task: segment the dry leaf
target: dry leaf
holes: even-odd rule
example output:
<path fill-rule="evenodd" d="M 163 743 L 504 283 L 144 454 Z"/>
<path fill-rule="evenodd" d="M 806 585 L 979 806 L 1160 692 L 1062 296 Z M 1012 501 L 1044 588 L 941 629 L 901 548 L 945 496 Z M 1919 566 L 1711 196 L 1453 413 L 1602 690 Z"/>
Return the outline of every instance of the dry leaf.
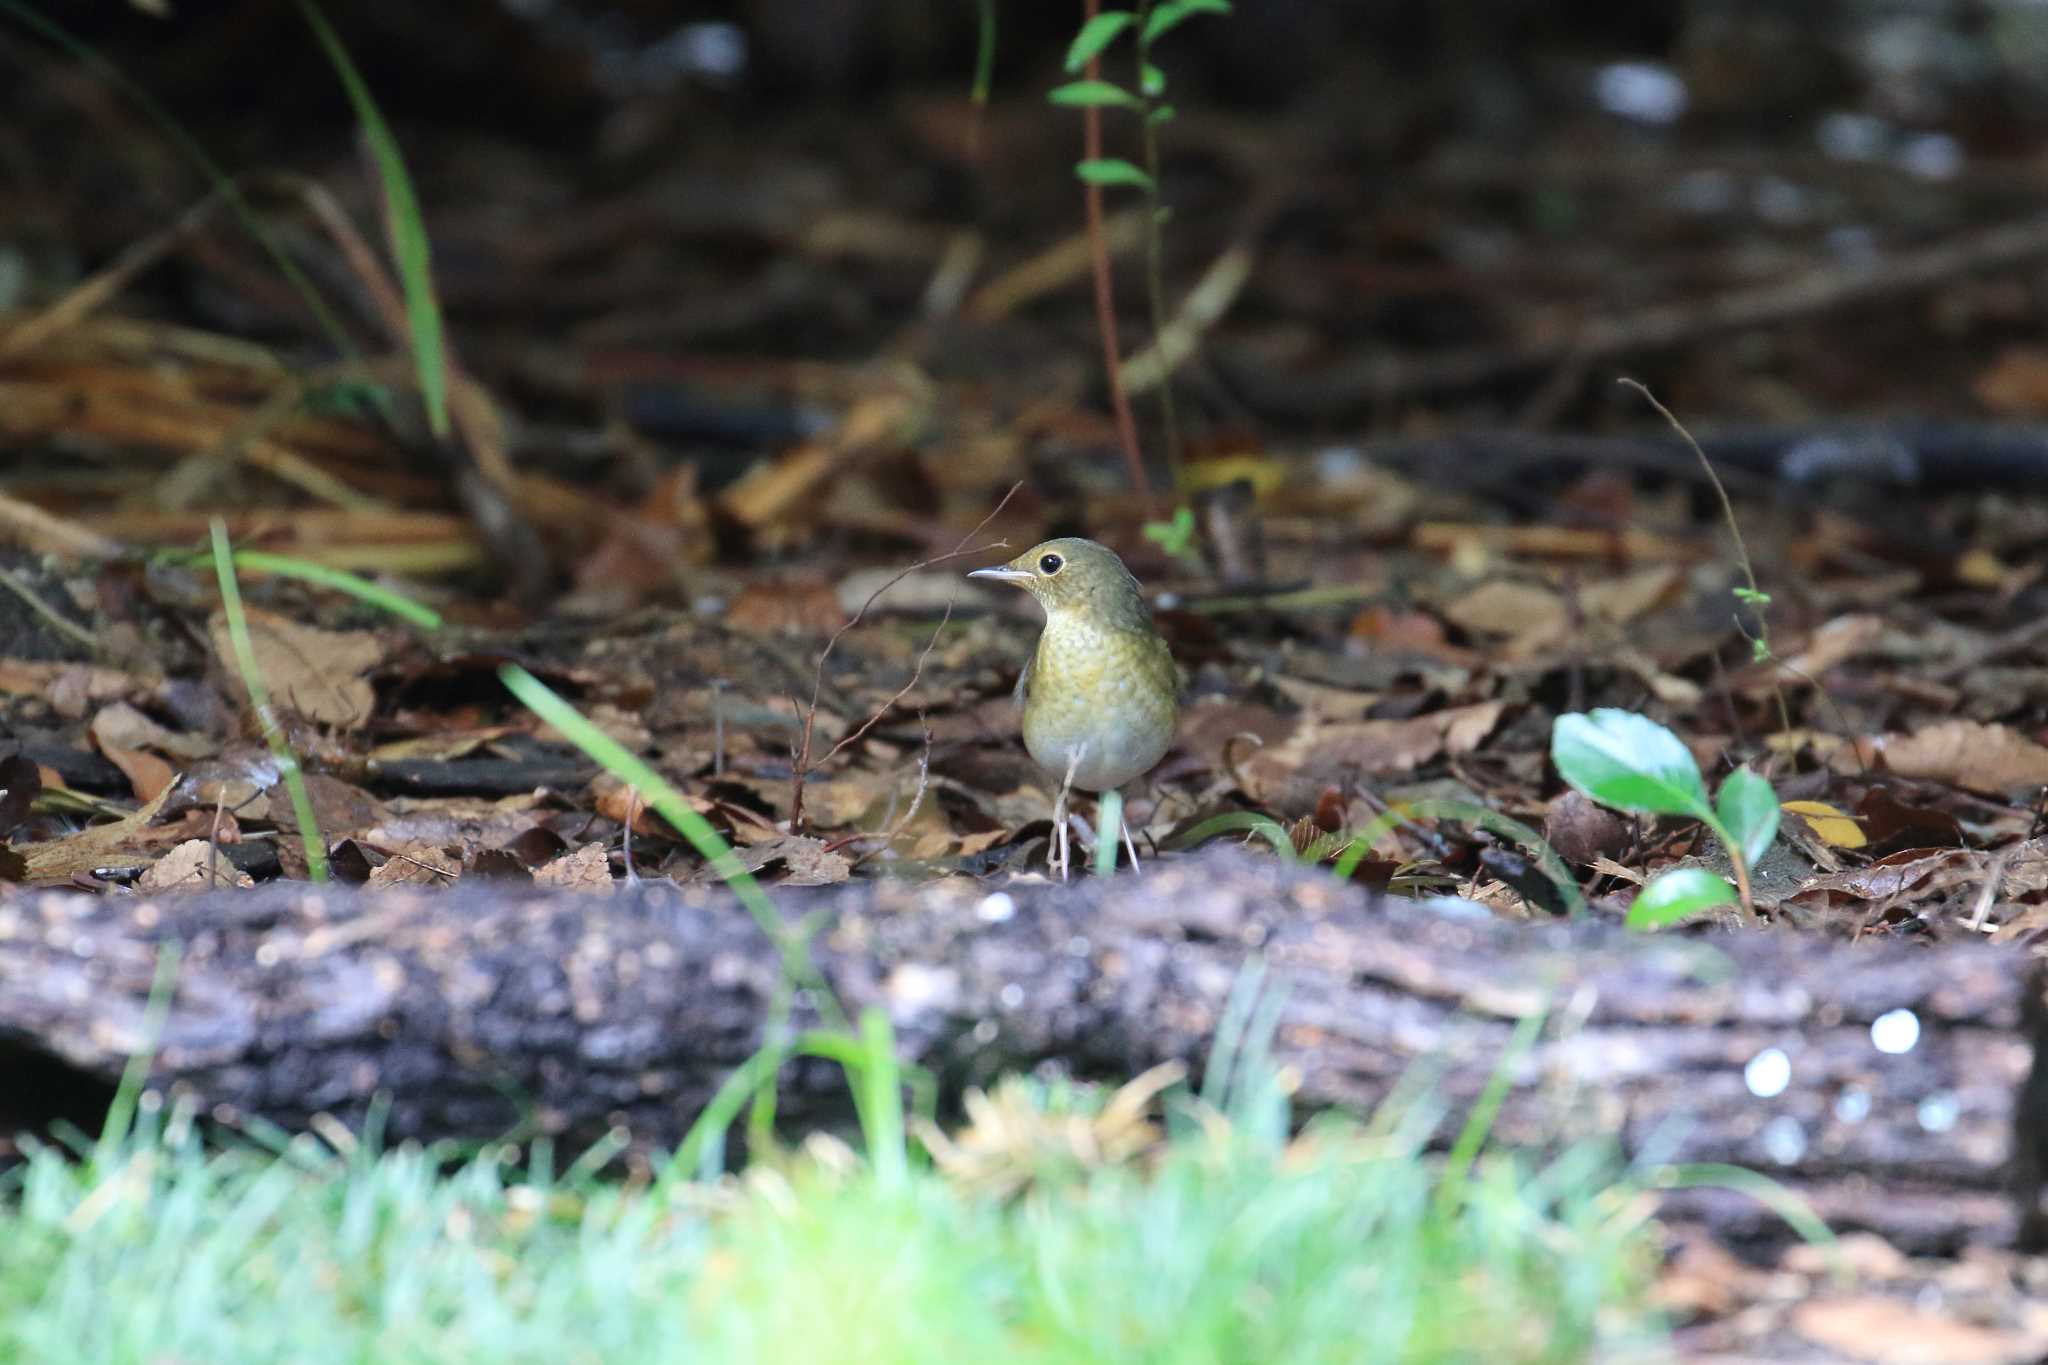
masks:
<path fill-rule="evenodd" d="M 2035 347 L 2013 346 L 2002 351 L 1990 368 L 1978 375 L 1972 385 L 1973 394 L 1994 414 L 2010 417 L 2037 417 L 2048 414 L 2048 352 Z"/>
<path fill-rule="evenodd" d="M 101 708 L 94 716 L 90 729 L 96 743 L 128 749 L 147 749 L 189 760 L 213 757 L 220 747 L 209 737 L 171 731 L 125 701 L 117 701 Z"/>
<path fill-rule="evenodd" d="M 1875 648 L 1883 638 L 1886 628 L 1885 619 L 1877 614 L 1858 613 L 1834 618 L 1816 629 L 1803 648 L 1774 666 L 1768 663 L 1752 670 L 1746 670 L 1739 680 L 1740 689 L 1751 694 L 1766 692 L 1776 684 L 1807 684 L 1847 660 Z"/>
<path fill-rule="evenodd" d="M 796 887 L 829 885 L 845 881 L 851 873 L 851 863 L 842 853 L 828 848 L 823 841 L 806 836 L 782 835 L 776 838 L 736 850 L 741 865 L 751 872 L 759 872 L 772 863 L 781 862 L 786 873 L 776 881 L 778 885 Z M 698 876 L 698 880 L 715 880 L 719 874 L 708 865 Z"/>
<path fill-rule="evenodd" d="M 367 885 L 374 887 L 401 885 L 439 886 L 451 884 L 460 877 L 461 864 L 445 850 L 438 848 L 416 848 L 395 852 L 387 862 L 370 873 Z"/>
<path fill-rule="evenodd" d="M 1834 806 L 1820 801 L 1797 800 L 1782 803 L 1782 810 L 1800 816 L 1819 839 L 1832 846 L 1851 849 L 1865 847 L 1868 841 L 1856 819 Z"/>
<path fill-rule="evenodd" d="M 133 813 L 109 824 L 91 827 L 60 838 L 18 846 L 15 850 L 25 861 L 25 881 L 68 881 L 74 876 L 116 867 L 125 868 L 146 866 L 155 856 L 144 847 L 151 842 L 148 827 L 165 801 L 168 789 Z"/>
<path fill-rule="evenodd" d="M 217 888 L 252 888 L 255 884 L 254 879 L 239 869 L 205 839 L 191 839 L 178 844 L 144 870 L 137 883 L 138 890 L 148 893 L 182 890 L 204 890 L 210 884 Z"/>
<path fill-rule="evenodd" d="M 2045 1343 L 2035 1337 L 1985 1328 L 1935 1313 L 1924 1312 L 1886 1298 L 1867 1296 L 1812 1299 L 1793 1309 L 1790 1321 L 1795 1331 L 1818 1346 L 1873 1365 L 2014 1365 L 2037 1358 Z"/>
<path fill-rule="evenodd" d="M 128 779 L 133 793 L 140 800 L 149 801 L 164 793 L 175 782 L 176 773 L 165 759 L 139 749 L 127 749 L 101 742 L 100 747 L 105 757 L 119 768 Z"/>
<path fill-rule="evenodd" d="M 1318 724 L 1310 717 L 1285 742 L 1254 751 L 1242 761 L 1240 770 L 1254 799 L 1268 802 L 1303 779 L 1313 780 L 1318 788 L 1338 773 L 1367 776 L 1407 773 L 1443 754 L 1463 754 L 1477 747 L 1498 723 L 1507 705 L 1501 700 L 1447 709 L 1408 719 Z"/>
<path fill-rule="evenodd" d="M 1667 563 L 1653 566 L 1617 577 L 1588 583 L 1579 590 L 1578 599 L 1581 609 L 1588 618 L 1614 625 L 1626 624 L 1666 599 L 1682 578 L 1678 566 Z"/>
<path fill-rule="evenodd" d="M 1885 734 L 1866 742 L 1865 752 L 1897 775 L 1942 781 L 1972 790 L 2002 795 L 2012 790 L 2048 784 L 2048 749 L 2007 726 L 1954 719 L 1934 723 L 1910 734 Z"/>
<path fill-rule="evenodd" d="M 615 885 L 610 869 L 607 848 L 601 843 L 592 842 L 584 845 L 547 863 L 534 872 L 533 881 L 538 885 L 609 896 L 614 893 Z"/>
<path fill-rule="evenodd" d="M 1477 587 L 1443 608 L 1444 616 L 1470 633 L 1511 637 L 1514 649 L 1525 650 L 1561 637 L 1567 627 L 1567 608 L 1562 596 L 1545 586 L 1516 580 L 1494 579 Z"/>
<path fill-rule="evenodd" d="M 359 631 L 340 632 L 305 626 L 269 612 L 251 609 L 246 612 L 253 653 L 274 704 L 291 710 L 313 722 L 344 729 L 358 727 L 369 719 L 375 694 L 365 674 L 384 659 L 387 648 L 376 634 Z M 231 677 L 240 679 L 240 670 L 229 637 L 225 612 L 216 612 L 209 623 L 209 638 L 222 668 Z"/>

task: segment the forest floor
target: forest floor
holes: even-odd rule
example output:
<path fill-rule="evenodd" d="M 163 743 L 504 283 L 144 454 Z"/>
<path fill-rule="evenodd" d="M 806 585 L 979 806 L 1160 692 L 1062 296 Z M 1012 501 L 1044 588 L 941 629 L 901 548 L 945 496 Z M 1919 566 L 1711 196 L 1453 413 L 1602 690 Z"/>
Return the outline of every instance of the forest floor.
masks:
<path fill-rule="evenodd" d="M 250 193 L 368 361 L 340 360 L 238 221 L 132 112 L 47 75 L 25 100 L 60 130 L 9 194 L 27 284 L 0 304 L 0 523 L 0 883 L 157 892 L 309 875 L 274 740 L 297 756 L 334 877 L 375 886 L 498 878 L 601 891 L 625 877 L 707 879 L 707 859 L 646 801 L 505 690 L 504 666 L 527 670 L 668 780 L 769 889 L 884 877 L 1001 887 L 1044 876 L 1057 783 L 1024 754 L 1011 692 L 1037 631 L 1027 599 L 963 577 L 1057 534 L 1088 534 L 1125 556 L 1188 679 L 1177 742 L 1124 805 L 1148 861 L 1225 837 L 1326 865 L 1376 827 L 1348 875 L 1382 891 L 1460 896 L 1506 918 L 1551 919 L 1563 906 L 1517 844 L 1455 810 L 1483 809 L 1539 829 L 1570 865 L 1593 916 L 1620 918 L 1641 886 L 1673 868 L 1736 869 L 1698 820 L 1618 815 L 1569 790 L 1551 759 L 1557 717 L 1606 707 L 1644 714 L 1676 734 L 1712 789 L 1742 765 L 1770 780 L 1782 823 L 1750 886 L 1765 933 L 2036 949 L 2048 924 L 2048 356 L 2038 342 L 2048 245 L 2037 162 L 1993 153 L 1914 170 L 1908 136 L 1856 157 L 1736 135 L 1661 137 L 1584 108 L 1541 120 L 1512 154 L 1448 133 L 1417 144 L 1314 103 L 1256 116 L 1185 108 L 1167 131 L 1165 273 L 1180 458 L 1169 462 L 1138 198 L 1112 192 L 1105 230 L 1150 493 L 1135 492 L 1105 386 L 1073 157 L 1079 116 L 1015 91 L 979 111 L 953 93 L 897 93 L 856 123 L 820 108 L 623 152 L 607 176 L 530 145 L 400 129 L 431 230 L 455 425 L 436 437 L 404 361 L 405 300 L 381 249 L 376 175 L 319 142 Z M 1869 1240 L 1851 1247 L 1867 1291 L 1826 1299 L 1809 1249 L 1759 1267 L 1675 1228 L 1653 1292 L 1693 1352 L 1741 1353 L 1769 1340 L 1862 1359 L 2019 1359 L 2042 1350 L 2041 1264 L 1998 1245 L 1923 1264 Z M 252 558 L 239 568 L 251 647 L 281 724 L 265 737 L 206 546 L 216 519 L 235 548 L 368 575 L 434 613 L 413 623 Z M 1694 451 L 1623 376 L 1639 380 L 1699 437 Z M 1756 930 L 1726 906 L 1683 933 Z M 1954 1332 L 1915 1356 L 1898 1339 Z"/>

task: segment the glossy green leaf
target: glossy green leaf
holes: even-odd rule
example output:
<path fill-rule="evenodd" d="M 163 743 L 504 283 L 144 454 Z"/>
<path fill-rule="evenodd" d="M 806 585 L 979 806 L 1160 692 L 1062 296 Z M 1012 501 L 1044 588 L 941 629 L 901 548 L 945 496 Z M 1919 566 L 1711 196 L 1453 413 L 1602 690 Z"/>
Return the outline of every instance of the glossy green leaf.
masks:
<path fill-rule="evenodd" d="M 1597 802 L 1631 813 L 1683 815 L 1705 820 L 1715 819 L 1697 764 L 1689 750 L 1670 730 L 1636 713 L 1606 707 L 1589 713 L 1560 715 L 1554 724 L 1550 756 L 1566 782 Z"/>
<path fill-rule="evenodd" d="M 1153 98 L 1163 94 L 1166 82 L 1164 72 L 1157 66 L 1149 62 L 1143 62 L 1140 68 L 1140 89 L 1146 97 Z"/>
<path fill-rule="evenodd" d="M 1780 824 L 1781 810 L 1774 791 L 1767 779 L 1744 767 L 1736 770 L 1724 780 L 1718 794 L 1717 813 L 1729 837 L 1733 839 L 1746 866 L 1754 867 L 1768 850 Z"/>
<path fill-rule="evenodd" d="M 1132 11 L 1114 10 L 1100 13 L 1083 25 L 1070 46 L 1065 61 L 1065 69 L 1070 73 L 1078 72 L 1101 54 L 1118 35 L 1135 22 L 1136 16 Z"/>
<path fill-rule="evenodd" d="M 1145 172 L 1130 162 L 1115 157 L 1080 161 L 1075 168 L 1077 176 L 1086 183 L 1101 185 L 1127 185 L 1150 189 L 1153 182 Z"/>
<path fill-rule="evenodd" d="M 1231 12 L 1231 7 L 1227 0 L 1171 0 L 1155 7 L 1150 13 L 1140 36 L 1141 46 L 1149 48 L 1153 42 L 1186 20 L 1200 13 L 1227 14 Z"/>
<path fill-rule="evenodd" d="M 1738 903 L 1736 892 L 1726 880 L 1702 868 L 1681 868 L 1660 875 L 1646 886 L 1631 905 L 1626 921 L 1630 929 L 1647 930 L 1667 926 L 1718 906 Z"/>
<path fill-rule="evenodd" d="M 1055 87 L 1048 95 L 1049 101 L 1057 105 L 1072 107 L 1136 107 L 1140 102 L 1136 97 L 1112 82 L 1097 80 L 1081 80 Z"/>

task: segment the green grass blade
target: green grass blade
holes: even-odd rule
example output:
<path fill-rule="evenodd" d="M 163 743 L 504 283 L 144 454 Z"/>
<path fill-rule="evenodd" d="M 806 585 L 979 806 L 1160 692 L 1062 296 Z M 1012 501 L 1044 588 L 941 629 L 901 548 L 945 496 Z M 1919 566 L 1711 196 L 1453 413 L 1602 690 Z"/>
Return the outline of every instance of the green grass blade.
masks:
<path fill-rule="evenodd" d="M 1173 848 L 1177 851 L 1188 849 L 1217 834 L 1238 831 L 1256 832 L 1266 838 L 1286 861 L 1295 861 L 1296 851 L 1287 830 L 1271 817 L 1257 812 L 1228 812 L 1204 821 L 1175 841 Z"/>
<path fill-rule="evenodd" d="M 179 944 L 174 941 L 160 944 L 156 968 L 144 1014 L 141 1042 L 127 1061 L 104 1120 L 94 1157 L 98 1161 L 109 1160 L 117 1147 L 126 1140 L 170 1010 L 181 952 Z"/>
<path fill-rule="evenodd" d="M 441 312 L 432 279 L 429 243 L 415 190 L 396 140 L 342 43 L 313 0 L 299 0 L 300 8 L 338 74 L 372 152 L 382 184 L 388 234 L 405 298 L 414 365 L 432 433 L 445 440 L 450 431 L 446 362 Z"/>
<path fill-rule="evenodd" d="M 996 47 L 996 14 L 994 0 L 977 0 L 977 44 L 975 68 L 970 98 L 976 106 L 984 108 L 991 94 Z"/>
<path fill-rule="evenodd" d="M 1801 1196 L 1780 1182 L 1747 1168 L 1721 1163 L 1682 1163 L 1659 1168 L 1652 1173 L 1652 1183 L 1660 1188 L 1673 1189 L 1719 1187 L 1747 1194 L 1779 1215 L 1805 1241 L 1830 1255 L 1834 1276 L 1840 1281 L 1853 1280 L 1853 1273 L 1842 1255 L 1836 1235 Z"/>
<path fill-rule="evenodd" d="M 1094 858 L 1094 873 L 1099 876 L 1113 876 L 1117 865 L 1123 817 L 1121 792 L 1113 789 L 1101 793 L 1098 806 L 1097 837 Z"/>
<path fill-rule="evenodd" d="M 295 557 L 256 551 L 233 551 L 232 562 L 237 570 L 290 577 L 345 594 L 425 630 L 438 631 L 444 623 L 439 613 L 399 592 L 354 574 Z M 183 559 L 181 551 L 169 557 Z"/>
<path fill-rule="evenodd" d="M 500 679 L 515 697 L 621 781 L 637 788 L 653 809 L 672 825 L 731 889 L 782 954 L 785 971 L 812 991 L 817 1008 L 835 1025 L 845 1029 L 848 1021 L 836 997 L 811 960 L 801 938 L 786 927 L 770 898 L 716 829 L 652 768 L 598 728 L 523 667 L 508 663 L 499 668 Z"/>
<path fill-rule="evenodd" d="M 1455 1216 L 1464 1198 L 1472 1167 L 1487 1139 L 1513 1080 L 1513 1067 L 1531 1050 L 1548 1016 L 1547 1007 L 1524 1015 L 1517 1023 L 1511 1038 L 1481 1095 L 1475 1103 L 1449 1155 L 1436 1196 L 1440 1215 L 1447 1221 Z"/>
<path fill-rule="evenodd" d="M 256 659 L 243 608 L 224 522 L 217 516 L 210 521 L 213 556 L 236 664 L 247 690 L 266 744 L 277 762 L 293 808 L 305 854 L 309 881 L 323 884 L 328 878 L 326 850 L 300 766 L 271 705 L 267 687 Z"/>

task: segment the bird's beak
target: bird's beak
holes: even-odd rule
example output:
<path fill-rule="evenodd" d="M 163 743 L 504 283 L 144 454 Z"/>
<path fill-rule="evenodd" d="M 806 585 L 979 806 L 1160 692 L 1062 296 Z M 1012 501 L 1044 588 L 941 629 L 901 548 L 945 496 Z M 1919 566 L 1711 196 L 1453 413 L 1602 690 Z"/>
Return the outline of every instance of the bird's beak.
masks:
<path fill-rule="evenodd" d="M 964 576 L 972 578 L 986 578 L 1005 582 L 1018 583 L 1029 581 L 1032 577 L 1031 572 L 1006 566 L 998 566 L 971 571 Z"/>

